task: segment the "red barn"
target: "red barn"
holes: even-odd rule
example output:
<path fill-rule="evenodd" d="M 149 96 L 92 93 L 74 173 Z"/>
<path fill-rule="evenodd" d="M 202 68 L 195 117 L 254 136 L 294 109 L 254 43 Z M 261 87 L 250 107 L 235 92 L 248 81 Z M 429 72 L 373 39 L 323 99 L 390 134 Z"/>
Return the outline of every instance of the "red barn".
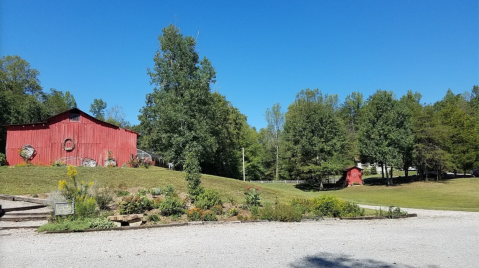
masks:
<path fill-rule="evenodd" d="M 45 122 L 25 124 L 11 125 L 7 126 L 6 155 L 7 161 L 9 165 L 15 165 L 25 162 L 20 154 L 22 147 L 29 145 L 35 150 L 30 160 L 32 164 L 41 164 L 48 165 L 56 161 L 61 159 L 68 164 L 80 165 L 83 159 L 88 158 L 95 160 L 100 165 L 104 165 L 104 161 L 109 157 L 109 152 L 119 166 L 128 162 L 131 154 L 136 155 L 137 151 L 136 145 L 138 133 L 130 130 L 121 128 L 112 124 L 99 120 L 76 108 L 69 110 L 48 118 Z"/>
<path fill-rule="evenodd" d="M 344 176 L 346 179 L 347 185 L 349 186 L 356 182 L 362 185 L 362 169 L 358 167 L 353 166 L 345 169 L 344 170 Z"/>

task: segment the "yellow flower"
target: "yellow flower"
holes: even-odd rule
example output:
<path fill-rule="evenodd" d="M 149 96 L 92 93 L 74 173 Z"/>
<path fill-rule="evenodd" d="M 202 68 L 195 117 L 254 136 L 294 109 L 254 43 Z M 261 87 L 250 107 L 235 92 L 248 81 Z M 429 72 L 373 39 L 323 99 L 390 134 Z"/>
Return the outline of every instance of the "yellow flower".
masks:
<path fill-rule="evenodd" d="M 68 167 L 68 171 L 67 173 L 68 177 L 72 178 L 72 179 L 77 176 L 78 173 L 74 166 L 70 165 Z"/>
<path fill-rule="evenodd" d="M 89 186 L 93 186 L 95 184 L 93 182 L 89 182 L 88 184 Z"/>
<path fill-rule="evenodd" d="M 58 183 L 58 188 L 61 190 L 65 189 L 67 183 L 66 180 L 60 180 Z"/>

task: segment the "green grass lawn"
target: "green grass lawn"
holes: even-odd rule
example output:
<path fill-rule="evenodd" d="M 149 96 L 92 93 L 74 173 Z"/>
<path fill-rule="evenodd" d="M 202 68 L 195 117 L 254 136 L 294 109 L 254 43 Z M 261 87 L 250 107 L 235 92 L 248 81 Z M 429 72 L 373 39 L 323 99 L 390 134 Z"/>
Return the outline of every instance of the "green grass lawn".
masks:
<path fill-rule="evenodd" d="M 453 179 L 440 182 L 413 182 L 390 187 L 382 186 L 356 186 L 343 189 L 318 192 L 312 191 L 304 191 L 297 188 L 292 184 L 268 184 L 250 183 L 237 180 L 207 175 L 202 175 L 202 186 L 220 191 L 225 202 L 232 199 L 241 204 L 244 200 L 244 192 L 247 185 L 258 187 L 265 202 L 288 202 L 294 198 L 312 198 L 321 195 L 333 195 L 351 201 L 363 204 L 388 206 L 392 205 L 403 207 L 471 211 L 479 211 L 479 178 L 471 178 Z M 184 173 L 155 167 L 149 169 L 115 168 L 94 168 L 78 167 L 78 180 L 92 181 L 97 184 L 117 188 L 131 188 L 142 187 L 146 188 L 161 187 L 170 184 L 180 191 L 185 193 L 187 188 Z M 0 167 L 0 193 L 18 195 L 49 193 L 57 189 L 58 181 L 66 178 L 67 167 Z"/>

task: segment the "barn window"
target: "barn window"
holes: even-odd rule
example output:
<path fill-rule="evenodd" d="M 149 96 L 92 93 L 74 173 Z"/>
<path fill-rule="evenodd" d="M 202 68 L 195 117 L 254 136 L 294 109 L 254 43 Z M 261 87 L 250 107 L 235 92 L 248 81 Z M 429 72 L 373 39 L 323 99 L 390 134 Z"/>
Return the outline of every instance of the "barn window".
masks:
<path fill-rule="evenodd" d="M 80 113 L 76 112 L 70 112 L 70 122 L 79 122 L 80 120 Z"/>

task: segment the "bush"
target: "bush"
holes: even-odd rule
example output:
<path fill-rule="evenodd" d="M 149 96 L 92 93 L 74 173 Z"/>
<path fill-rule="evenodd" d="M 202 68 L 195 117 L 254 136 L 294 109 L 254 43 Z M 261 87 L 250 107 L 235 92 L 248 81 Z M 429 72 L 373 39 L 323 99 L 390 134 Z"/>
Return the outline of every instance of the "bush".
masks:
<path fill-rule="evenodd" d="M 195 202 L 195 206 L 202 209 L 209 209 L 214 206 L 218 205 L 222 205 L 220 194 L 218 191 L 211 189 L 205 189 L 203 193 L 200 194 L 197 198 Z"/>
<path fill-rule="evenodd" d="M 164 216 L 180 215 L 184 213 L 184 205 L 179 198 L 175 197 L 167 197 L 165 200 L 159 203 L 160 214 Z"/>
<path fill-rule="evenodd" d="M 303 214 L 311 212 L 312 208 L 311 205 L 311 201 L 307 199 L 302 199 L 296 198 L 291 201 L 291 205 L 297 209 Z"/>
<path fill-rule="evenodd" d="M 258 188 L 254 189 L 251 189 L 250 186 L 247 186 L 247 188 L 244 194 L 245 194 L 245 203 L 250 206 L 260 206 L 261 197 L 260 196 L 259 190 Z"/>
<path fill-rule="evenodd" d="M 187 181 L 188 185 L 188 195 L 189 193 L 191 199 L 194 200 L 202 193 L 203 193 L 203 187 L 201 187 L 201 180 L 200 167 L 198 159 L 194 154 L 194 153 L 189 152 L 186 158 L 186 161 L 184 165 L 185 179 Z"/>
<path fill-rule="evenodd" d="M 87 218 L 83 219 L 78 219 L 72 220 L 66 219 L 62 221 L 55 223 L 48 223 L 39 227 L 38 232 L 49 231 L 82 231 L 88 229 L 108 229 L 114 227 L 114 223 L 104 218 Z"/>
<path fill-rule="evenodd" d="M 217 215 L 222 215 L 223 213 L 223 207 L 220 205 L 216 205 L 212 207 L 211 206 L 211 211 L 215 213 Z"/>
<path fill-rule="evenodd" d="M 130 192 L 125 190 L 120 190 L 118 191 L 117 192 L 117 197 L 122 197 L 130 195 Z"/>
<path fill-rule="evenodd" d="M 96 203 L 95 198 L 91 197 L 80 197 L 75 200 L 75 210 L 74 215 L 79 218 L 87 218 L 92 217 L 96 215 Z"/>
<path fill-rule="evenodd" d="M 209 210 L 205 211 L 199 208 L 194 208 L 190 210 L 189 211 L 187 217 L 189 221 L 217 221 L 217 219 L 216 215 L 213 211 Z"/>
<path fill-rule="evenodd" d="M 148 215 L 148 221 L 151 221 L 157 223 L 160 219 L 159 215 L 155 214 L 151 214 L 153 215 Z"/>
<path fill-rule="evenodd" d="M 230 216 L 237 216 L 239 213 L 237 209 L 235 208 L 230 208 L 232 209 L 228 210 L 227 214 Z"/>
<path fill-rule="evenodd" d="M 93 196 L 94 196 L 99 209 L 101 210 L 105 210 L 109 209 L 108 205 L 113 201 L 113 191 L 109 188 L 108 187 L 104 188 L 95 187 L 93 190 Z"/>
<path fill-rule="evenodd" d="M 361 209 L 357 204 L 341 200 L 333 196 L 322 196 L 318 198 L 314 198 L 311 202 L 312 204 L 312 210 L 314 214 L 318 216 L 335 217 L 345 217 L 364 216 L 364 209 Z"/>
<path fill-rule="evenodd" d="M 217 221 L 217 219 L 216 214 L 212 211 L 208 210 L 203 213 L 202 220 L 205 221 Z"/>
<path fill-rule="evenodd" d="M 124 197 L 120 203 L 118 211 L 120 215 L 133 214 L 143 213 L 148 210 L 151 210 L 153 207 L 153 202 L 145 196 L 135 195 L 132 195 Z"/>
<path fill-rule="evenodd" d="M 161 190 L 158 188 L 154 188 L 150 190 L 150 193 L 154 196 L 162 195 L 161 194 Z"/>
<path fill-rule="evenodd" d="M 163 195 L 167 197 L 178 197 L 178 195 L 175 189 L 172 185 L 166 185 L 165 187 L 160 189 L 160 193 Z"/>
<path fill-rule="evenodd" d="M 202 215 L 204 211 L 202 209 L 198 208 L 194 208 L 188 211 L 187 217 L 189 221 L 201 221 L 202 219 Z"/>
<path fill-rule="evenodd" d="M 362 175 L 365 176 L 371 175 L 371 171 L 369 169 L 365 169 L 362 171 Z"/>
<path fill-rule="evenodd" d="M 273 208 L 270 204 L 266 204 L 264 208 L 260 209 L 259 214 L 260 212 L 260 218 L 264 220 L 276 221 L 287 222 L 300 221 L 302 218 L 302 214 L 300 210 L 291 205 L 282 204 L 278 204 Z"/>
<path fill-rule="evenodd" d="M 116 225 L 111 221 L 110 221 L 105 218 L 94 218 L 89 220 L 90 224 L 89 228 L 94 229 L 108 229 L 113 227 Z"/>
<path fill-rule="evenodd" d="M 257 219 L 259 216 L 259 210 L 258 206 L 252 206 L 251 209 L 251 216 L 253 219 Z"/>
<path fill-rule="evenodd" d="M 5 154 L 1 153 L 0 154 L 0 166 L 5 166 L 6 164 L 6 159 Z"/>

